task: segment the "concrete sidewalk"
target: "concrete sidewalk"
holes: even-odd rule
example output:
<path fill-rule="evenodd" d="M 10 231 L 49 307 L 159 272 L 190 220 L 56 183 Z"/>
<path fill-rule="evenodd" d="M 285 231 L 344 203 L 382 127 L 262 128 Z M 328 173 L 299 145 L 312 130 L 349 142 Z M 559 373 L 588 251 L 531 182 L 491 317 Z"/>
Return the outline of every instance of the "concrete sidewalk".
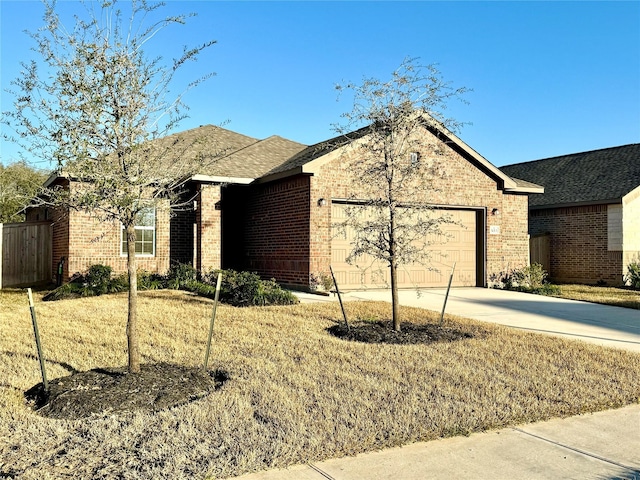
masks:
<path fill-rule="evenodd" d="M 593 343 L 640 352 L 640 310 L 616 307 L 497 289 L 477 288 L 452 288 L 446 305 L 446 313 L 489 322 L 497 323 L 521 329 L 586 341 Z M 401 305 L 418 307 L 441 312 L 445 299 L 446 289 L 423 289 L 417 294 L 416 290 L 400 290 L 399 297 Z M 342 298 L 347 301 L 362 300 L 391 301 L 391 295 L 389 290 L 348 291 Z M 318 295 L 296 293 L 302 301 L 337 301 L 336 296 L 326 297 Z"/>
<path fill-rule="evenodd" d="M 242 480 L 415 480 L 460 478 L 487 479 L 547 479 L 640 480 L 640 405 L 633 405 L 620 409 L 531 424 L 463 437 L 458 437 L 418 443 L 382 451 L 292 467 L 284 470 L 273 470 L 236 477 Z"/>

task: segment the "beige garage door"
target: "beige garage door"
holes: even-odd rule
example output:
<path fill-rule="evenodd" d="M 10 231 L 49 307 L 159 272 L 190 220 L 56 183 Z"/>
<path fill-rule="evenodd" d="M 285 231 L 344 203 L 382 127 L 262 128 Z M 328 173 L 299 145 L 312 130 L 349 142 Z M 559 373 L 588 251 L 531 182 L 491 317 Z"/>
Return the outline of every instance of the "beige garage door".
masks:
<path fill-rule="evenodd" d="M 467 210 L 445 210 L 456 223 L 443 225 L 443 230 L 447 231 L 447 239 L 429 246 L 431 254 L 427 267 L 420 264 L 402 265 L 398 271 L 399 288 L 431 287 L 447 287 L 452 265 L 456 263 L 452 286 L 475 286 L 477 266 L 476 237 L 476 212 Z M 346 260 L 350 252 L 355 232 L 350 229 L 340 232 L 335 228 L 331 246 L 332 254 L 332 266 L 340 289 L 387 288 L 390 284 L 388 267 L 364 255 L 353 264 L 348 264 Z M 346 218 L 345 210 L 348 205 L 337 203 L 332 203 L 332 222 L 337 223 Z"/>

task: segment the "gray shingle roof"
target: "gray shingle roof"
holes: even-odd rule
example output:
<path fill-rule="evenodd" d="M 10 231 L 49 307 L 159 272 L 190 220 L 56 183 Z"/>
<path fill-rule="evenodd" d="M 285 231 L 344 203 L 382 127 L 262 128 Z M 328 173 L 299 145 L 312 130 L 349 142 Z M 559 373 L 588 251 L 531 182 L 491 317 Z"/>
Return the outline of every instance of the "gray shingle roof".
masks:
<path fill-rule="evenodd" d="M 557 205 L 619 201 L 622 197 L 640 185 L 640 143 L 621 146 L 532 161 L 500 167 L 503 172 L 510 176 L 544 186 L 544 194 L 529 196 L 530 207 L 553 206 Z"/>
<path fill-rule="evenodd" d="M 278 136 L 272 136 L 263 140 L 250 137 L 213 125 L 207 125 L 171 135 L 162 140 L 174 142 L 177 147 L 181 144 L 185 144 L 189 147 L 182 154 L 186 156 L 199 154 L 203 148 L 209 151 L 213 157 L 220 157 L 200 174 L 219 177 L 259 178 L 297 153 L 305 149 L 306 145 L 291 141 Z"/>

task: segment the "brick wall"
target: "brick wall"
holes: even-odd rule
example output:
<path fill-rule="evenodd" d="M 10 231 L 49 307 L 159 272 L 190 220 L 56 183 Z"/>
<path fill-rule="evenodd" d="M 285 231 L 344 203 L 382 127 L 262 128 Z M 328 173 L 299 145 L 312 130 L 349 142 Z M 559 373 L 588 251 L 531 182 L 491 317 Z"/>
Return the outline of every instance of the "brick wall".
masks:
<path fill-rule="evenodd" d="M 196 219 L 196 228 L 197 232 L 196 247 L 196 268 L 201 271 L 206 272 L 212 269 L 219 269 L 221 265 L 221 185 L 199 184 L 198 189 Z"/>
<path fill-rule="evenodd" d="M 499 189 L 497 183 L 484 172 L 472 166 L 461 153 L 444 144 L 430 133 L 424 131 L 424 137 L 421 141 L 420 155 L 421 161 L 432 160 L 435 174 L 426 181 L 427 188 L 410 188 L 405 201 L 426 202 L 436 205 L 456 207 L 470 207 L 489 212 L 485 221 L 486 274 L 488 282 L 497 281 L 501 275 L 512 269 L 527 265 L 529 260 L 528 219 L 528 196 L 521 194 L 508 194 Z M 362 188 L 363 183 L 352 163 L 358 160 L 356 151 L 333 152 L 321 166 L 314 170 L 314 175 L 311 179 L 310 220 L 311 227 L 310 246 L 310 272 L 328 272 L 331 255 L 331 208 L 317 206 L 318 199 L 323 198 L 330 204 L 331 198 L 366 198 L 371 188 Z M 500 232 L 490 234 L 491 227 Z M 490 214 L 496 208 L 499 215 Z M 483 260 L 484 252 L 480 252 L 479 258 Z"/>
<path fill-rule="evenodd" d="M 196 221 L 197 199 L 195 206 L 193 200 L 196 196 L 195 189 L 191 189 L 183 193 L 179 202 L 180 206 L 172 210 L 170 220 L 170 259 L 171 263 L 179 263 L 195 265 L 194 261 L 196 257 L 194 241 L 194 230 L 197 223 Z"/>
<path fill-rule="evenodd" d="M 532 235 L 550 233 L 550 278 L 558 282 L 595 284 L 600 281 L 612 284 L 621 283 L 622 267 L 622 251 L 608 251 L 607 226 L 607 205 L 592 205 L 550 209 L 539 209 L 530 212 L 530 231 Z"/>
<path fill-rule="evenodd" d="M 243 251 L 242 267 L 247 270 L 254 271 L 266 278 L 275 278 L 282 283 L 289 284 L 308 285 L 309 273 L 310 202 L 309 189 L 309 176 L 301 175 L 265 184 L 255 185 L 246 191 L 246 208 L 244 212 Z"/>

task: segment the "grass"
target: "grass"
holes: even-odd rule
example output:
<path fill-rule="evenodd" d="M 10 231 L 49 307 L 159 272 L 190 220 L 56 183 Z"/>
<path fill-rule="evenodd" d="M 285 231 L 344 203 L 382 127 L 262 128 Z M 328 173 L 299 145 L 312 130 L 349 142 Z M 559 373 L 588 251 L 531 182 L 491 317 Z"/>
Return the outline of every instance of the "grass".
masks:
<path fill-rule="evenodd" d="M 155 414 L 133 413 L 74 421 L 45 419 L 25 407 L 23 392 L 41 380 L 25 293 L 0 291 L 0 477 L 29 479 L 78 478 L 224 478 L 248 472 L 347 455 L 423 440 L 459 435 L 521 423 L 612 408 L 640 401 L 640 355 L 448 316 L 447 326 L 485 333 L 483 337 L 429 345 L 381 345 L 349 342 L 333 337 L 326 331 L 342 317 L 336 303 L 257 308 L 218 307 L 210 368 L 227 370 L 231 378 L 221 389 L 201 400 Z M 126 364 L 126 294 L 36 304 L 49 379 L 68 375 L 70 371 Z M 144 362 L 168 362 L 194 366 L 203 363 L 212 302 L 179 291 L 155 291 L 140 293 L 141 347 Z M 345 304 L 351 318 L 387 319 L 391 313 L 389 304 L 352 302 Z M 439 313 L 403 307 L 404 322 L 438 323 Z"/>
<path fill-rule="evenodd" d="M 568 299 L 585 301 L 602 304 L 636 309 L 640 309 L 640 291 L 629 288 L 603 287 L 573 284 L 564 284 L 560 285 L 561 292 L 559 297 Z"/>

